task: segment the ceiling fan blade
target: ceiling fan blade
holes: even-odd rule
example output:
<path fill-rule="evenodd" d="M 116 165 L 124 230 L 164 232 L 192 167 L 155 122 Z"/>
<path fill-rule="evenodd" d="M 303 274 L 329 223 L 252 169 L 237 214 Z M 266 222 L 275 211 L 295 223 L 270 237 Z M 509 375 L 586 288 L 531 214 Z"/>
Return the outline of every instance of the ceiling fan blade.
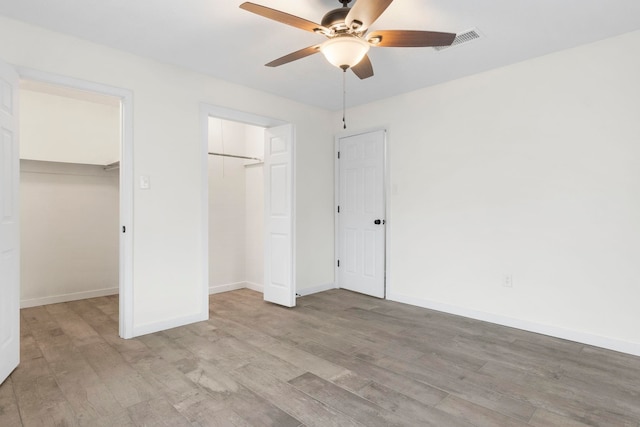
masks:
<path fill-rule="evenodd" d="M 320 44 L 312 46 L 294 52 L 277 59 L 264 65 L 270 67 L 275 67 L 309 56 L 316 53 L 320 52 Z"/>
<path fill-rule="evenodd" d="M 451 33 L 427 31 L 399 30 L 382 30 L 373 32 L 365 36 L 368 42 L 375 46 L 384 47 L 429 47 L 448 46 L 452 44 L 456 36 L 456 33 Z"/>
<path fill-rule="evenodd" d="M 312 32 L 326 32 L 327 34 L 331 31 L 321 25 L 287 13 L 274 9 L 253 3 L 249 2 L 244 2 L 239 6 L 240 8 L 264 17 L 301 29 Z"/>
<path fill-rule="evenodd" d="M 368 56 L 369 55 L 365 55 L 361 61 L 356 65 L 351 68 L 355 75 L 361 79 L 365 79 L 373 76 L 374 74 L 371 62 Z"/>
<path fill-rule="evenodd" d="M 394 0 L 357 0 L 354 6 L 350 10 L 345 19 L 345 23 L 349 28 L 353 28 L 354 21 L 358 21 L 359 23 L 357 27 L 358 30 L 365 30 L 377 20 L 380 16 L 392 2 Z"/>

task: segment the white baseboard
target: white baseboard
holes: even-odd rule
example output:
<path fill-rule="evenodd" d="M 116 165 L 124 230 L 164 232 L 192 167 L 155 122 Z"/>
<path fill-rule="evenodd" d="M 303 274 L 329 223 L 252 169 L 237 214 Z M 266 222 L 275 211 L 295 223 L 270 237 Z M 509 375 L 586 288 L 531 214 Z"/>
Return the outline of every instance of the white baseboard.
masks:
<path fill-rule="evenodd" d="M 26 308 L 58 303 L 74 301 L 84 299 L 99 297 L 118 294 L 120 289 L 116 287 L 114 288 L 109 288 L 65 294 L 57 295 L 21 300 L 20 304 L 20 308 Z"/>
<path fill-rule="evenodd" d="M 254 283 L 252 282 L 244 282 L 247 289 L 253 290 L 257 292 L 264 293 L 264 289 L 263 285 Z"/>
<path fill-rule="evenodd" d="M 386 296 L 388 300 L 394 301 L 443 312 L 510 327 L 572 341 L 616 351 L 633 355 L 640 356 L 640 343 L 630 342 L 563 328 L 505 316 L 470 309 L 463 307 L 411 297 L 395 293 L 391 293 Z"/>
<path fill-rule="evenodd" d="M 231 291 L 246 288 L 246 283 L 248 282 L 236 282 L 236 283 L 217 285 L 210 285 L 209 288 L 209 294 L 214 294 Z"/>
<path fill-rule="evenodd" d="M 231 291 L 245 288 L 248 289 L 263 293 L 264 291 L 263 285 L 245 281 L 246 282 L 238 282 L 229 284 L 217 285 L 213 285 L 209 287 L 209 294 L 213 294 Z M 326 284 L 320 285 L 299 290 L 296 292 L 300 296 L 305 296 L 324 291 L 337 288 L 334 283 L 328 283 Z"/>
<path fill-rule="evenodd" d="M 325 291 L 332 289 L 336 289 L 338 287 L 333 283 L 326 283 L 328 284 L 324 284 L 307 288 L 297 290 L 296 293 L 300 296 L 305 296 Z"/>

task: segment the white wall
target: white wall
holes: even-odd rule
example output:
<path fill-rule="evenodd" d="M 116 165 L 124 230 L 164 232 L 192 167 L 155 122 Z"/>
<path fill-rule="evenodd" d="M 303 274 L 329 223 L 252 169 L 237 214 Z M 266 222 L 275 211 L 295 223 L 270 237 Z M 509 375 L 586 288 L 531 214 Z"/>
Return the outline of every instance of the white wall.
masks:
<path fill-rule="evenodd" d="M 119 180 L 117 170 L 106 171 L 100 166 L 21 160 L 21 305 L 25 307 L 118 293 L 119 209 Z"/>
<path fill-rule="evenodd" d="M 296 156 L 297 168 L 296 207 L 298 216 L 296 249 L 298 290 L 333 281 L 332 137 L 329 112 L 169 65 L 157 62 L 5 18 L 0 16 L 0 39 L 12 42 L 0 44 L 0 58 L 15 65 L 131 90 L 133 94 L 134 182 L 141 174 L 150 176 L 151 189 L 134 189 L 133 242 L 133 286 L 134 334 L 146 333 L 206 317 L 204 272 L 208 261 L 204 255 L 206 232 L 204 178 L 206 171 L 202 161 L 203 149 L 200 138 L 199 109 L 202 102 L 278 119 L 295 124 L 297 139 Z"/>
<path fill-rule="evenodd" d="M 35 91 L 22 89 L 20 93 L 20 155 L 22 159 L 105 165 L 120 161 L 120 104 L 102 103 Z"/>
<path fill-rule="evenodd" d="M 640 105 L 640 56 L 631 53 L 640 50 L 639 31 L 348 110 L 349 130 L 388 126 L 391 182 L 390 265 L 389 297 L 395 299 L 640 354 L 640 285 Z M 513 274 L 513 288 L 503 287 L 503 275 Z"/>

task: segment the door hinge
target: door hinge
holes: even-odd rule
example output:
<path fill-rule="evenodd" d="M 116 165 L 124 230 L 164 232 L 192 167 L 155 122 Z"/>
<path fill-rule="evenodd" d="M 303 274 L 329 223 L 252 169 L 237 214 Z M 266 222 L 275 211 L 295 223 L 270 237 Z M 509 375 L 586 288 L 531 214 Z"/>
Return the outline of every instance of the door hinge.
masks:
<path fill-rule="evenodd" d="M 338 204 L 337 209 L 337 213 L 340 213 L 340 207 Z"/>
<path fill-rule="evenodd" d="M 340 151 L 338 151 L 337 156 L 338 159 L 340 159 Z"/>
<path fill-rule="evenodd" d="M 337 267 L 340 267 L 340 260 L 337 260 Z"/>
<path fill-rule="evenodd" d="M 126 233 L 126 226 L 122 226 L 122 233 Z"/>

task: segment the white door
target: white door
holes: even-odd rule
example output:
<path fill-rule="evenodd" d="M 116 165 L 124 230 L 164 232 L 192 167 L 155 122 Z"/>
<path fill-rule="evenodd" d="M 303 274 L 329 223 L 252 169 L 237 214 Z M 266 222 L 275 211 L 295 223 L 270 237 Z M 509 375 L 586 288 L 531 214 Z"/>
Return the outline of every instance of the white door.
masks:
<path fill-rule="evenodd" d="M 337 277 L 339 287 L 381 298 L 385 297 L 385 211 L 384 188 L 384 162 L 385 132 L 381 130 L 347 137 L 339 138 L 338 145 L 339 155 L 338 162 L 338 202 L 337 219 L 338 237 L 337 250 L 338 254 Z"/>
<path fill-rule="evenodd" d="M 17 366 L 19 362 L 19 293 L 20 289 L 19 274 L 20 265 L 19 252 L 19 207 L 18 203 L 19 175 L 18 118 L 18 76 L 14 69 L 0 60 L 0 383 L 4 381 Z"/>
<path fill-rule="evenodd" d="M 265 246 L 264 269 L 264 300 L 288 307 L 295 307 L 294 254 L 294 171 L 293 165 L 294 145 L 293 128 L 291 124 L 267 129 L 265 135 L 264 177 L 265 183 Z"/>

